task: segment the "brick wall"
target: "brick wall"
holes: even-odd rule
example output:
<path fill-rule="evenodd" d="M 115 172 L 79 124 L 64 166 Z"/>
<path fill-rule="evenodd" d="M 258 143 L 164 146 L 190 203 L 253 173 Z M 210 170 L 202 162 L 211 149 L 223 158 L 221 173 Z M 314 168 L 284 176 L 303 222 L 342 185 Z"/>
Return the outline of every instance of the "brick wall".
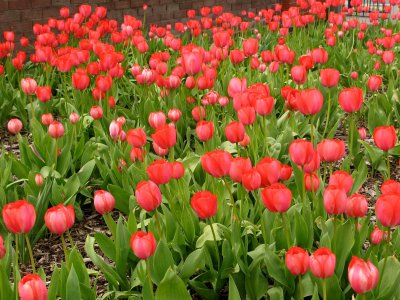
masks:
<path fill-rule="evenodd" d="M 124 15 L 131 15 L 140 18 L 143 14 L 142 7 L 143 3 L 147 3 L 149 7 L 147 14 L 147 22 L 161 24 L 172 23 L 178 20 L 184 20 L 186 16 L 186 10 L 191 9 L 198 9 L 204 6 L 222 5 L 226 11 L 228 11 L 240 14 L 241 10 L 257 10 L 273 6 L 274 3 L 280 0 L 146 0 L 88 0 L 84 1 L 80 0 L 0 0 L 0 32 L 8 30 L 13 30 L 16 34 L 18 38 L 22 35 L 32 36 L 32 26 L 36 23 L 46 23 L 48 18 L 52 17 L 59 18 L 59 8 L 63 6 L 69 6 L 71 11 L 75 12 L 78 6 L 83 3 L 91 4 L 93 6 L 101 5 L 108 8 L 108 17 L 116 20 L 121 21 Z"/>

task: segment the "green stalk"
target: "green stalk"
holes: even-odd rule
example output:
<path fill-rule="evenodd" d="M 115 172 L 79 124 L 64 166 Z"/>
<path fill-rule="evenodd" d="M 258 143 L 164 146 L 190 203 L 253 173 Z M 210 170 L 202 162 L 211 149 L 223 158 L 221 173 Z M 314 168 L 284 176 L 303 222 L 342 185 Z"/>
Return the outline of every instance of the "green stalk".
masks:
<path fill-rule="evenodd" d="M 150 269 L 150 264 L 148 259 L 146 259 L 146 271 L 147 277 L 149 284 L 149 288 L 151 292 L 151 299 L 155 299 L 154 294 L 153 287 L 153 283 L 151 278 Z"/>
<path fill-rule="evenodd" d="M 224 177 L 222 177 L 223 183 L 224 181 L 225 186 L 227 189 L 230 196 L 232 207 L 232 221 L 234 221 L 239 220 L 236 209 L 235 201 L 230 187 L 228 184 L 228 183 Z"/>
<path fill-rule="evenodd" d="M 112 218 L 110 213 L 107 213 L 103 214 L 103 217 L 107 226 L 110 230 L 113 238 L 115 239 L 116 235 L 116 227 L 113 219 Z"/>
<path fill-rule="evenodd" d="M 327 113 L 325 126 L 322 137 L 325 138 L 325 136 L 329 122 L 331 107 L 331 91 L 329 88 L 328 99 L 328 109 Z"/>
<path fill-rule="evenodd" d="M 386 155 L 386 161 L 387 165 L 388 175 L 387 179 L 390 179 L 391 175 L 390 164 L 389 153 L 387 150 Z"/>
<path fill-rule="evenodd" d="M 299 292 L 300 296 L 299 294 L 299 299 L 304 299 L 303 285 L 302 282 L 302 277 L 300 274 L 299 279 Z"/>
<path fill-rule="evenodd" d="M 212 233 L 214 241 L 214 244 L 217 256 L 218 270 L 219 273 L 220 269 L 220 256 L 218 248 L 218 246 L 215 233 L 213 226 L 213 225 L 210 218 L 206 221 L 208 221 L 209 225 L 211 228 Z"/>
<path fill-rule="evenodd" d="M 324 278 L 322 283 L 323 287 L 323 300 L 327 300 L 327 296 L 326 283 L 326 278 Z"/>
<path fill-rule="evenodd" d="M 75 248 L 75 243 L 73 241 L 71 234 L 69 230 L 67 230 L 67 236 L 71 246 L 71 248 Z"/>
<path fill-rule="evenodd" d="M 291 246 L 291 240 L 289 228 L 288 229 L 287 223 L 285 218 L 284 213 L 280 213 L 282 220 L 283 225 L 285 233 L 285 234 L 288 250 Z"/>
<path fill-rule="evenodd" d="M 388 254 L 389 256 L 390 239 L 390 233 L 391 235 L 390 226 L 388 229 L 388 233 L 386 247 L 386 255 L 384 261 L 383 267 L 380 276 L 378 284 L 377 290 L 380 290 L 380 286 L 382 282 L 383 277 L 387 262 Z"/>
<path fill-rule="evenodd" d="M 27 233 L 24 234 L 28 250 L 28 251 L 30 258 L 32 266 L 32 271 L 35 275 L 36 271 L 35 264 L 33 256 L 32 249 L 29 238 Z"/>
<path fill-rule="evenodd" d="M 19 252 L 18 238 L 18 234 L 15 234 L 15 255 L 14 272 L 14 287 L 16 296 L 16 300 L 18 300 L 19 299 L 17 289 L 18 291 L 18 274 L 19 264 L 18 260 Z"/>
<path fill-rule="evenodd" d="M 66 243 L 64 237 L 64 236 L 62 233 L 60 236 L 61 240 L 64 253 L 65 259 L 65 263 L 67 264 L 68 257 L 67 252 L 67 248 Z"/>
<path fill-rule="evenodd" d="M 158 231 L 160 238 L 163 238 L 163 234 L 160 223 L 158 215 L 158 212 L 156 208 L 154 215 L 156 222 Z"/>

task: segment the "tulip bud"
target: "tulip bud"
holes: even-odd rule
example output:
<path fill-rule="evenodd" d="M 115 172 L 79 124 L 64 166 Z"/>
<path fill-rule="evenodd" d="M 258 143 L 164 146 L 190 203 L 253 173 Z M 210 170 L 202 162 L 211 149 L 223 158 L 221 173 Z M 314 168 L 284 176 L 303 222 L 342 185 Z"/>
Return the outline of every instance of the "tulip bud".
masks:
<path fill-rule="evenodd" d="M 99 106 L 92 106 L 90 110 L 90 116 L 95 120 L 101 119 L 103 116 L 103 111 L 101 107 Z"/>
<path fill-rule="evenodd" d="M 292 194 L 290 190 L 284 185 L 280 183 L 275 183 L 267 187 L 262 190 L 261 195 L 263 203 L 268 210 L 272 212 L 286 212 L 289 208 L 291 204 L 292 198 Z"/>
<path fill-rule="evenodd" d="M 315 173 L 305 173 L 304 176 L 304 182 L 306 190 L 310 192 L 314 192 L 318 190 L 320 185 L 320 180 L 317 174 Z"/>
<path fill-rule="evenodd" d="M 63 136 L 64 134 L 64 128 L 62 124 L 56 121 L 54 121 L 49 125 L 48 130 L 49 135 L 53 138 L 59 138 Z"/>
<path fill-rule="evenodd" d="M 161 204 L 162 198 L 161 192 L 159 188 L 154 182 L 150 181 L 140 181 L 136 187 L 135 194 L 136 199 L 138 203 L 141 207 L 147 211 L 152 211 L 154 210 Z"/>
<path fill-rule="evenodd" d="M 303 249 L 299 247 L 293 247 L 288 250 L 288 251 L 285 258 L 285 262 L 288 269 L 291 273 L 292 275 L 296 276 L 300 276 L 304 274 L 308 271 L 309 267 L 309 261 L 310 259 L 307 250 Z"/>
<path fill-rule="evenodd" d="M 240 142 L 244 139 L 245 135 L 245 129 L 243 123 L 242 123 L 238 121 L 231 121 L 225 128 L 225 134 L 229 142 L 230 141 L 232 143 L 236 143 Z"/>
<path fill-rule="evenodd" d="M 146 169 L 147 175 L 149 176 L 150 180 L 158 185 L 165 184 L 169 182 L 172 177 L 172 165 L 167 161 L 163 159 L 162 159 L 152 162 Z"/>
<path fill-rule="evenodd" d="M 25 200 L 17 200 L 17 201 L 4 205 L 2 211 L 2 215 L 4 223 L 8 230 L 14 234 L 25 233 L 29 232 L 33 227 L 35 223 L 36 219 L 36 214 L 34 206 Z"/>
<path fill-rule="evenodd" d="M 23 126 L 22 122 L 20 120 L 16 118 L 11 118 L 13 119 L 10 119 L 7 125 L 8 131 L 12 134 L 14 135 L 19 133 L 22 130 Z"/>
<path fill-rule="evenodd" d="M 45 214 L 44 218 L 46 226 L 50 231 L 59 235 L 63 234 L 66 231 L 70 229 L 73 225 L 75 221 L 75 212 L 73 207 L 71 204 L 67 206 L 60 204 L 56 206 L 48 209 Z"/>
<path fill-rule="evenodd" d="M 214 133 L 214 124 L 213 122 L 205 121 L 199 121 L 196 126 L 196 134 L 200 141 L 205 142 L 211 139 Z"/>
<path fill-rule="evenodd" d="M 204 219 L 212 217 L 217 213 L 217 205 L 218 203 L 217 196 L 208 191 L 201 191 L 194 194 L 191 199 L 191 205 L 193 209 L 196 213 L 200 219 Z"/>
<path fill-rule="evenodd" d="M 28 274 L 23 277 L 18 283 L 18 292 L 20 299 L 21 300 L 33 300 L 31 299 L 40 300 L 47 300 L 48 296 L 48 292 L 45 284 L 39 275 L 35 274 Z"/>
<path fill-rule="evenodd" d="M 175 179 L 179 179 L 183 177 L 185 172 L 184 165 L 180 162 L 173 162 L 172 164 L 171 162 L 172 168 L 172 178 Z"/>
<path fill-rule="evenodd" d="M 373 138 L 375 143 L 378 148 L 384 151 L 388 151 L 393 148 L 394 148 L 396 143 L 397 143 L 397 138 L 396 131 L 394 127 L 395 126 L 379 126 L 374 129 Z"/>
<path fill-rule="evenodd" d="M 336 262 L 336 256 L 330 249 L 326 248 L 320 248 L 317 250 L 311 255 L 310 260 L 310 267 L 311 271 L 315 277 L 320 278 L 326 278 L 331 277 L 334 273 Z"/>
<path fill-rule="evenodd" d="M 122 131 L 122 124 L 114 120 L 112 120 L 109 127 L 109 132 L 111 137 L 115 142 L 119 138 Z"/>
<path fill-rule="evenodd" d="M 166 124 L 166 117 L 164 113 L 162 112 L 151 112 L 149 116 L 148 121 L 151 127 L 154 129 L 160 128 Z"/>
<path fill-rule="evenodd" d="M 41 187 L 43 184 L 44 180 L 42 174 L 38 173 L 35 176 L 35 184 L 39 187 Z"/>
<path fill-rule="evenodd" d="M 366 129 L 363 127 L 359 128 L 358 129 L 359 136 L 361 140 L 365 140 L 367 133 Z"/>
<path fill-rule="evenodd" d="M 205 153 L 201 158 L 201 164 L 204 171 L 213 176 L 219 178 L 228 175 L 231 167 L 232 157 L 230 153 L 226 151 L 222 150 L 215 150 L 210 152 Z"/>
<path fill-rule="evenodd" d="M 324 207 L 328 214 L 335 215 L 341 214 L 345 212 L 346 208 L 346 204 L 347 198 L 345 190 L 336 186 L 329 185 L 325 190 L 324 193 Z"/>
<path fill-rule="evenodd" d="M 352 176 L 345 171 L 341 170 L 336 170 L 338 171 L 333 172 L 329 179 L 329 185 L 334 186 L 335 186 L 340 189 L 342 189 L 348 194 L 352 188 L 353 184 L 353 180 Z"/>
<path fill-rule="evenodd" d="M 114 209 L 115 203 L 115 199 L 112 194 L 104 190 L 96 190 L 94 194 L 94 205 L 97 212 L 102 215 L 110 212 Z"/>
<path fill-rule="evenodd" d="M 69 117 L 69 119 L 71 123 L 71 124 L 75 124 L 79 121 L 80 117 L 79 116 L 76 112 L 72 112 Z"/>
<path fill-rule="evenodd" d="M 348 276 L 349 282 L 354 291 L 359 294 L 363 294 L 374 289 L 378 282 L 379 272 L 375 265 L 372 264 L 368 258 L 368 263 L 357 257 L 353 256 L 350 262 L 348 269 Z"/>
<path fill-rule="evenodd" d="M 43 114 L 41 118 L 41 121 L 43 125 L 48 126 L 54 121 L 53 116 L 49 113 L 45 114 Z"/>
<path fill-rule="evenodd" d="M 156 249 L 156 241 L 152 232 L 144 233 L 146 232 L 140 231 L 136 231 L 132 236 L 130 242 L 130 244 L 131 248 L 136 256 L 141 259 L 147 259 L 153 255 Z"/>
<path fill-rule="evenodd" d="M 380 228 L 376 226 L 372 232 L 371 231 L 370 238 L 371 242 L 373 245 L 377 245 L 381 243 L 382 242 L 384 233 L 383 232 Z"/>

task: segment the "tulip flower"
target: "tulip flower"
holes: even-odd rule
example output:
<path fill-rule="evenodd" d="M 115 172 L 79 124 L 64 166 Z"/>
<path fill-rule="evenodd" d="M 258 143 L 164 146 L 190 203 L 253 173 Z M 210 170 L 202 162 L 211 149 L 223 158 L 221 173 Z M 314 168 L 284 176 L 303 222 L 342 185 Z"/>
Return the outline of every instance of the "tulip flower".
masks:
<path fill-rule="evenodd" d="M 291 247 L 286 254 L 285 261 L 287 267 L 291 274 L 295 276 L 299 276 L 303 275 L 308 271 L 310 258 L 308 253 L 307 250 L 303 249 L 299 247 Z"/>
<path fill-rule="evenodd" d="M 156 129 L 155 133 L 151 135 L 155 143 L 161 147 L 161 148 L 166 149 L 173 147 L 176 143 L 177 135 L 175 127 L 173 127 L 169 125 L 165 125 Z"/>
<path fill-rule="evenodd" d="M 18 134 L 22 130 L 23 126 L 22 122 L 18 119 L 16 118 L 11 118 L 7 124 L 7 128 L 10 133 L 14 135 Z"/>
<path fill-rule="evenodd" d="M 381 76 L 377 76 L 371 75 L 368 79 L 367 83 L 368 89 L 372 92 L 379 90 L 382 84 L 382 78 Z"/>
<path fill-rule="evenodd" d="M 336 186 L 330 185 L 325 189 L 324 194 L 324 207 L 328 214 L 335 215 L 341 214 L 345 212 L 346 208 L 347 197 L 346 192 L 343 188 L 338 187 Z"/>
<path fill-rule="evenodd" d="M 160 128 L 166 124 L 166 117 L 164 113 L 162 112 L 151 112 L 148 118 L 148 121 L 151 127 L 154 129 Z"/>
<path fill-rule="evenodd" d="M 109 130 L 110 136 L 114 141 L 117 141 L 119 139 L 122 132 L 122 124 L 114 120 L 112 120 L 109 126 Z"/>
<path fill-rule="evenodd" d="M 172 164 L 163 159 L 159 159 L 151 163 L 146 169 L 147 175 L 148 175 L 150 180 L 158 185 L 165 184 L 169 182 L 172 177 Z"/>
<path fill-rule="evenodd" d="M 324 87 L 328 87 L 330 88 L 335 86 L 338 84 L 340 77 L 340 73 L 339 71 L 335 69 L 328 68 L 326 69 L 321 69 L 320 72 L 320 80 L 321 82 Z"/>
<path fill-rule="evenodd" d="M 46 226 L 52 232 L 61 235 L 72 227 L 75 221 L 75 212 L 73 207 L 71 204 L 67 206 L 63 205 L 64 204 L 60 204 L 56 206 L 48 209 L 45 214 L 44 218 Z"/>
<path fill-rule="evenodd" d="M 323 279 L 330 277 L 334 274 L 336 263 L 336 256 L 330 249 L 326 248 L 320 248 L 311 255 L 310 260 L 310 268 L 312 273 L 315 277 Z M 326 284 L 325 280 L 324 281 L 324 289 L 326 289 Z M 326 297 L 323 298 L 326 299 Z"/>
<path fill-rule="evenodd" d="M 210 218 L 216 215 L 217 211 L 217 207 L 218 203 L 217 196 L 208 191 L 199 191 L 201 192 L 197 192 L 192 196 L 191 201 L 191 203 L 190 203 L 193 209 L 196 213 L 200 219 L 205 219 Z"/>
<path fill-rule="evenodd" d="M 196 134 L 200 141 L 205 142 L 209 140 L 213 137 L 214 131 L 214 123 L 209 121 L 199 121 L 196 126 Z"/>
<path fill-rule="evenodd" d="M 182 115 L 182 114 L 181 110 L 177 108 L 173 108 L 168 111 L 168 117 L 171 121 L 176 123 L 177 122 L 178 122 Z"/>
<path fill-rule="evenodd" d="M 131 248 L 134 253 L 138 258 L 146 260 L 151 257 L 154 253 L 156 249 L 156 241 L 152 232 L 145 233 L 145 232 L 139 230 L 134 233 L 131 238 L 130 243 Z"/>
<path fill-rule="evenodd" d="M 33 95 L 36 91 L 37 85 L 36 81 L 32 78 L 23 78 L 25 79 L 21 79 L 21 88 L 24 93 L 24 94 L 29 95 Z"/>
<path fill-rule="evenodd" d="M 343 141 L 335 139 L 324 139 L 326 140 L 322 140 L 317 146 L 317 149 L 320 156 L 323 161 L 330 162 L 338 161 L 343 158 L 345 151 L 345 144 Z"/>
<path fill-rule="evenodd" d="M 114 209 L 115 203 L 115 199 L 112 194 L 104 190 L 96 190 L 94 194 L 94 206 L 97 212 L 102 215 L 109 213 Z"/>
<path fill-rule="evenodd" d="M 400 225 L 400 194 L 382 194 L 377 200 L 375 209 L 377 218 L 382 225 L 386 227 L 394 227 Z"/>
<path fill-rule="evenodd" d="M 234 182 L 242 182 L 242 180 L 243 174 L 251 170 L 252 168 L 251 160 L 249 158 L 237 157 L 232 159 L 231 166 L 229 171 L 229 175 Z"/>
<path fill-rule="evenodd" d="M 45 284 L 39 275 L 33 274 L 28 274 L 23 277 L 18 283 L 18 293 L 21 300 L 47 300 L 48 298 L 48 292 Z"/>
<path fill-rule="evenodd" d="M 382 194 L 400 194 L 400 183 L 395 181 L 396 180 L 392 180 L 388 179 L 390 180 L 386 180 L 382 185 L 380 189 Z"/>
<path fill-rule="evenodd" d="M 377 245 L 380 244 L 383 238 L 384 232 L 379 227 L 375 226 L 374 230 L 371 232 L 370 236 L 370 240 L 373 245 Z"/>
<path fill-rule="evenodd" d="M 69 117 L 69 119 L 71 123 L 71 124 L 75 124 L 79 121 L 80 117 L 79 116 L 76 112 L 72 112 Z"/>
<path fill-rule="evenodd" d="M 0 237 L 0 259 L 2 259 L 6 254 L 6 249 L 4 244 L 4 240 L 1 234 Z"/>
<path fill-rule="evenodd" d="M 368 201 L 363 195 L 356 193 L 352 195 L 347 199 L 346 208 L 346 215 L 350 217 L 358 218 L 363 217 L 367 214 L 368 208 Z"/>
<path fill-rule="evenodd" d="M 345 112 L 351 113 L 359 111 L 362 105 L 363 101 L 363 93 L 361 89 L 359 88 L 346 88 L 341 91 L 339 95 L 339 100 L 338 100 L 340 105 Z"/>
<path fill-rule="evenodd" d="M 378 282 L 379 272 L 376 266 L 371 263 L 369 258 L 367 262 L 366 262 L 360 258 L 353 256 L 350 262 L 348 269 L 348 276 L 349 282 L 354 291 L 359 294 L 363 294 L 374 289 Z"/>
<path fill-rule="evenodd" d="M 99 106 L 92 106 L 90 110 L 90 115 L 94 120 L 98 120 L 102 118 L 103 116 L 103 109 Z"/>
<path fill-rule="evenodd" d="M 36 95 L 40 102 L 46 102 L 50 100 L 52 96 L 52 94 L 51 87 L 47 86 L 36 87 Z"/>
<path fill-rule="evenodd" d="M 243 140 L 245 135 L 245 129 L 243 123 L 242 123 L 238 121 L 231 121 L 225 128 L 225 135 L 230 142 L 233 143 L 237 143 Z"/>
<path fill-rule="evenodd" d="M 294 163 L 299 166 L 303 166 L 308 163 L 313 159 L 313 156 L 314 152 L 312 143 L 306 140 L 295 140 L 290 144 L 289 149 L 289 154 Z"/>
<path fill-rule="evenodd" d="M 291 176 L 293 171 L 292 167 L 291 167 L 288 165 L 281 165 L 280 173 L 279 178 L 279 180 L 285 181 L 290 179 Z"/>
<path fill-rule="evenodd" d="M 387 179 L 390 179 L 391 174 L 390 169 L 389 150 L 395 147 L 397 140 L 396 130 L 395 130 L 394 126 L 379 126 L 374 129 L 373 138 L 375 143 L 378 148 L 386 152 L 387 169 L 388 175 Z"/>
<path fill-rule="evenodd" d="M 242 175 L 242 183 L 246 190 L 249 191 L 256 190 L 261 187 L 261 177 L 256 168 L 253 168 Z"/>
<path fill-rule="evenodd" d="M 254 38 L 251 38 L 243 40 L 243 51 L 245 56 L 248 57 L 258 53 L 258 40 Z"/>
<path fill-rule="evenodd" d="M 191 75 L 195 75 L 199 73 L 200 72 L 204 57 L 204 51 L 201 47 L 197 47 L 192 44 L 181 48 L 182 63 L 186 74 Z"/>
<path fill-rule="evenodd" d="M 293 80 L 296 84 L 304 84 L 307 78 L 307 71 L 305 67 L 301 65 L 297 65 L 292 67 L 290 73 Z"/>
<path fill-rule="evenodd" d="M 145 210 L 150 212 L 154 210 L 160 205 L 162 201 L 162 197 L 161 192 L 158 186 L 154 182 L 150 181 L 140 181 L 136 187 L 135 194 L 136 199 L 139 205 L 140 206 Z"/>
<path fill-rule="evenodd" d="M 204 170 L 209 174 L 217 178 L 222 177 L 228 175 L 231 167 L 232 157 L 230 153 L 226 151 L 222 150 L 215 150 L 204 154 L 201 158 L 201 164 Z"/>
<path fill-rule="evenodd" d="M 318 190 L 320 185 L 320 180 L 317 174 L 315 173 L 305 173 L 304 175 L 304 179 L 305 189 L 310 192 L 314 192 Z"/>
<path fill-rule="evenodd" d="M 342 189 L 348 194 L 352 188 L 353 183 L 353 179 L 352 176 L 345 171 L 341 170 L 337 170 L 339 171 L 336 171 L 330 176 L 329 181 L 329 185 L 331 186 L 335 186 L 340 189 Z"/>
<path fill-rule="evenodd" d="M 266 157 L 259 161 L 255 168 L 260 175 L 261 177 L 261 187 L 265 187 L 275 183 L 280 179 L 282 167 L 281 163 L 277 160 L 273 158 L 270 157 Z"/>
<path fill-rule="evenodd" d="M 143 147 L 146 143 L 147 142 L 147 138 L 146 134 L 142 128 L 134 128 L 136 129 L 132 129 L 128 130 L 127 134 L 127 142 L 134 147 L 139 148 Z"/>
<path fill-rule="evenodd" d="M 175 179 L 179 179 L 183 177 L 185 172 L 184 165 L 180 162 L 176 161 L 176 162 L 171 163 L 172 169 L 172 178 Z"/>

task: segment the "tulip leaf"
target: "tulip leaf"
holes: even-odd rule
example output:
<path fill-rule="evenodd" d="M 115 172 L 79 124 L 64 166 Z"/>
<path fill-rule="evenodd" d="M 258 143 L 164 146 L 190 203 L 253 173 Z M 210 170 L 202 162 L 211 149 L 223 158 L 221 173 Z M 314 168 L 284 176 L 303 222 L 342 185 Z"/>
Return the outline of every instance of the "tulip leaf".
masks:
<path fill-rule="evenodd" d="M 210 225 L 208 225 L 204 227 L 204 231 L 202 235 L 198 238 L 196 244 L 196 248 L 200 248 L 203 247 L 206 241 L 211 241 L 215 240 L 213 238 L 212 231 Z M 213 226 L 217 242 L 223 239 L 223 235 L 222 228 L 219 223 L 213 223 L 212 226 Z"/>
<path fill-rule="evenodd" d="M 234 280 L 230 274 L 229 277 L 229 295 L 228 300 L 241 300 L 240 294 Z"/>
<path fill-rule="evenodd" d="M 82 299 L 81 297 L 79 280 L 75 270 L 73 265 L 69 273 L 66 284 L 66 300 L 71 300 Z"/>
<path fill-rule="evenodd" d="M 89 286 L 90 282 L 88 273 L 82 257 L 80 253 L 75 249 L 73 249 L 69 255 L 68 263 L 69 267 L 74 267 L 77 276 L 80 283 Z"/>
<path fill-rule="evenodd" d="M 269 297 L 269 299 L 274 300 L 283 300 L 284 298 L 283 291 L 281 287 L 273 287 L 267 291 L 267 293 Z"/>
<path fill-rule="evenodd" d="M 170 268 L 174 266 L 174 261 L 171 253 L 165 240 L 161 239 L 158 243 L 156 250 L 152 258 L 151 257 L 152 266 L 151 271 L 152 277 L 156 284 L 158 285 L 164 277 L 169 268 Z"/>
<path fill-rule="evenodd" d="M 129 205 L 130 193 L 116 185 L 110 184 L 109 184 L 107 188 L 110 193 L 114 196 L 115 200 L 115 208 L 126 214 L 129 214 Z"/>
<path fill-rule="evenodd" d="M 264 248 L 265 251 L 264 260 L 266 264 L 268 272 L 269 275 L 275 280 L 284 286 L 290 289 L 292 289 L 294 285 L 293 278 L 291 277 L 286 277 L 285 271 L 285 267 L 281 259 L 272 251 L 267 247 Z"/>
<path fill-rule="evenodd" d="M 398 283 L 400 279 L 400 262 L 393 256 L 388 256 L 385 268 L 385 270 L 383 270 L 384 259 L 381 260 L 378 265 L 379 273 L 381 278 L 379 278 L 380 284 L 379 291 L 377 299 L 393 299 L 394 295 L 399 295 L 399 289 L 400 287 Z"/>
<path fill-rule="evenodd" d="M 50 284 L 48 290 L 48 299 L 56 299 L 57 294 L 59 287 L 60 273 L 60 269 L 57 267 L 55 267 L 52 274 Z"/>
<path fill-rule="evenodd" d="M 129 239 L 129 233 L 128 233 L 126 228 L 123 223 L 121 216 L 118 220 L 115 240 L 116 258 L 116 268 L 117 272 L 121 275 L 121 277 L 125 276 L 125 275 L 127 264 L 128 255 L 130 250 Z"/>
<path fill-rule="evenodd" d="M 180 270 L 179 276 L 184 279 L 188 278 L 194 274 L 198 270 L 203 268 L 205 264 L 204 252 L 204 248 L 201 248 L 196 250 L 189 254 Z"/>
<path fill-rule="evenodd" d="M 90 177 L 92 174 L 96 163 L 94 159 L 89 161 L 84 165 L 83 165 L 77 174 L 79 178 L 79 180 L 81 184 L 82 185 L 86 184 L 90 178 Z"/>
<path fill-rule="evenodd" d="M 105 256 L 114 261 L 116 260 L 116 251 L 115 246 L 113 240 L 102 233 L 95 233 L 94 237 L 96 242 L 99 246 L 101 250 L 105 255 Z"/>
<path fill-rule="evenodd" d="M 0 299 L 12 299 L 13 295 L 13 293 L 10 285 L 9 278 L 6 273 L 6 269 L 2 267 L 0 269 L 0 287 L 1 285 L 0 294 Z"/>
<path fill-rule="evenodd" d="M 337 230 L 336 235 L 335 244 L 333 244 L 334 253 L 336 254 L 336 265 L 335 272 L 338 278 L 342 277 L 343 272 L 346 262 L 350 260 L 350 253 L 355 241 L 354 236 L 354 228 L 352 220 L 348 219 L 345 223 L 341 224 L 337 224 Z M 339 223 L 338 219 L 333 221 Z"/>
<path fill-rule="evenodd" d="M 166 273 L 164 277 L 158 286 L 155 296 L 155 300 L 169 300 L 171 299 L 188 300 L 192 299 L 188 291 L 187 290 L 185 285 L 180 277 L 176 275 L 172 268 L 169 268 Z"/>

